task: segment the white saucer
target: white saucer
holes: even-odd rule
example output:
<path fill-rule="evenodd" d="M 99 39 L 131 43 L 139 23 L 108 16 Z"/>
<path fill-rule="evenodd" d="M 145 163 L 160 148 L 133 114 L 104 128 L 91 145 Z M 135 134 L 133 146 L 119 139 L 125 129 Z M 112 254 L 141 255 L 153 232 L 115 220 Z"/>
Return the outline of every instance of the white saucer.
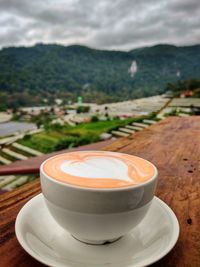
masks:
<path fill-rule="evenodd" d="M 130 233 L 113 243 L 106 245 L 88 245 L 80 242 L 75 239 L 58 225 L 52 217 L 46 207 L 42 194 L 39 194 L 28 202 L 21 210 L 17 217 L 15 227 L 17 238 L 22 247 L 33 257 L 39 261 L 49 266 L 62 267 L 101 267 L 105 266 L 116 267 L 130 267 L 147 266 L 157 261 L 166 255 L 174 247 L 179 235 L 179 225 L 176 217 L 171 209 L 162 201 L 156 197 L 154 199 L 150 209 L 143 221 Z"/>

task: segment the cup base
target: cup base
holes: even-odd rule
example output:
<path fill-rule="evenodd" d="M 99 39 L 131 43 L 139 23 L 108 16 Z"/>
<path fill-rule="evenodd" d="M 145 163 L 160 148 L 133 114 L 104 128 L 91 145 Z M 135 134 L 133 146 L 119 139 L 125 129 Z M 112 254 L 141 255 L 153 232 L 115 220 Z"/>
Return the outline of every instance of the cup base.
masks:
<path fill-rule="evenodd" d="M 93 240 L 81 239 L 73 235 L 72 236 L 73 238 L 83 243 L 90 245 L 105 245 L 118 241 L 120 239 L 121 239 L 122 236 L 112 239 L 106 240 Z"/>

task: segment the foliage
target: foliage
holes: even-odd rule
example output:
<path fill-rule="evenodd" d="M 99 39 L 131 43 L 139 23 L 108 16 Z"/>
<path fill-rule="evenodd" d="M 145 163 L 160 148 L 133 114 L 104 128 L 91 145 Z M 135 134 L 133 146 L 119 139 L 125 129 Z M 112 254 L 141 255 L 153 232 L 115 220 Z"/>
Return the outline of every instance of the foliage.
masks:
<path fill-rule="evenodd" d="M 99 120 L 98 116 L 94 115 L 91 117 L 91 122 L 95 122 L 99 121 Z"/>
<path fill-rule="evenodd" d="M 85 113 L 89 112 L 90 108 L 90 106 L 78 106 L 76 110 L 77 113 Z"/>
<path fill-rule="evenodd" d="M 49 122 L 48 126 L 47 124 L 45 129 L 49 131 L 53 130 L 54 131 L 59 131 L 63 129 L 63 126 L 61 124 L 57 123 L 51 124 Z"/>
<path fill-rule="evenodd" d="M 194 91 L 194 92 L 197 96 L 199 95 L 200 87 L 200 80 L 198 79 L 191 79 L 189 80 L 180 81 L 173 83 L 168 83 L 166 89 L 170 91 L 172 91 L 176 94 L 175 95 L 180 93 L 182 91 L 189 90 Z"/>
<path fill-rule="evenodd" d="M 193 97 L 200 98 L 200 86 L 199 88 L 195 90 Z"/>
<path fill-rule="evenodd" d="M 98 141 L 100 139 L 100 135 L 105 132 L 110 132 L 115 129 L 122 127 L 133 122 L 140 122 L 145 118 L 152 119 L 153 114 L 149 116 L 143 116 L 136 118 L 129 118 L 125 120 L 116 119 L 108 121 L 100 121 L 87 123 L 83 123 L 76 126 L 69 126 L 65 125 L 63 126 L 59 126 L 59 129 L 56 129 L 54 125 L 49 124 L 49 128 L 43 132 L 30 136 L 26 135 L 23 139 L 18 141 L 18 142 L 22 144 L 36 149 L 44 153 L 50 152 L 71 147 L 74 147 L 91 143 Z"/>
<path fill-rule="evenodd" d="M 56 150 L 57 140 L 58 139 L 54 138 L 53 137 L 48 135 L 48 133 L 39 133 L 41 134 L 36 134 L 32 136 L 31 135 L 29 139 L 24 139 L 17 141 L 20 143 L 24 145 L 38 150 L 44 153 L 47 153 L 52 152 Z"/>
<path fill-rule="evenodd" d="M 170 116 L 178 116 L 178 112 L 176 108 L 173 108 L 170 112 L 166 113 L 165 112 L 165 117 Z"/>
<path fill-rule="evenodd" d="M 64 138 L 59 141 L 55 147 L 56 150 L 59 150 L 67 148 L 75 147 L 99 141 L 99 137 L 93 135 L 89 135 L 80 137 L 72 136 L 71 136 Z"/>
<path fill-rule="evenodd" d="M 31 122 L 37 123 L 36 124 L 38 128 L 42 125 L 43 125 L 46 130 L 48 130 L 50 122 L 51 122 L 52 117 L 48 115 L 50 114 L 46 113 L 42 113 L 38 115 L 31 116 Z"/>
<path fill-rule="evenodd" d="M 4 103 L 8 107 L 16 108 L 22 106 L 40 105 L 44 103 L 44 99 L 48 99 L 48 104 L 53 104 L 56 98 L 61 98 L 66 105 L 70 101 L 75 101 L 78 95 L 84 97 L 85 101 L 102 103 L 119 101 L 153 95 L 165 92 L 167 82 L 173 83 L 179 80 L 181 81 L 187 79 L 200 77 L 200 45 L 184 47 L 179 47 L 168 45 L 160 45 L 133 50 L 128 52 L 96 50 L 81 46 L 75 45 L 66 47 L 57 45 L 45 45 L 39 44 L 32 47 L 15 47 L 5 48 L 0 51 L 0 103 Z M 133 60 L 137 62 L 138 70 L 133 79 L 128 72 L 128 70 Z"/>
<path fill-rule="evenodd" d="M 0 112 L 3 112 L 7 110 L 7 107 L 5 103 L 0 103 Z"/>

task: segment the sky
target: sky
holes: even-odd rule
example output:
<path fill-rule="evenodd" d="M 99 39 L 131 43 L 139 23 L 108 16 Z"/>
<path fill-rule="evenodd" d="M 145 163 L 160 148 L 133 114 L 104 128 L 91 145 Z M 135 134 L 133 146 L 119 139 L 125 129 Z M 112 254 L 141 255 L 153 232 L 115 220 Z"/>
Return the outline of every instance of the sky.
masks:
<path fill-rule="evenodd" d="M 118 50 L 129 50 L 134 48 L 154 45 L 160 43 L 168 43 L 178 45 L 190 45 L 200 43 L 200 0 L 32 0 L 0 0 L 0 47 L 17 46 L 30 46 L 36 43 L 54 43 L 66 45 L 76 44 L 80 44 L 99 49 Z"/>

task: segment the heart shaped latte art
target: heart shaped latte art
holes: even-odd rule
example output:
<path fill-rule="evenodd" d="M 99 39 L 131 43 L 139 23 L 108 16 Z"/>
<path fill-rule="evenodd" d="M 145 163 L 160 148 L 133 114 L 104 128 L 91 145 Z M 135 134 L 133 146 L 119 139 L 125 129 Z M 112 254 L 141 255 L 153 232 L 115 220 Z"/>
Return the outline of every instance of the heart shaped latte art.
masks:
<path fill-rule="evenodd" d="M 66 161 L 61 165 L 61 169 L 64 173 L 81 178 L 100 179 L 109 179 L 120 180 L 129 182 L 133 183 L 133 179 L 128 176 L 128 167 L 122 160 L 112 157 L 114 158 L 108 157 L 89 157 L 83 161 L 71 160 Z"/>
<path fill-rule="evenodd" d="M 96 188 L 116 188 L 136 185 L 136 184 L 144 182 L 151 178 L 154 174 L 155 170 L 152 164 L 138 157 L 121 153 L 101 151 L 80 151 L 76 152 L 72 152 L 59 155 L 51 158 L 46 161 L 43 167 L 44 172 L 49 176 L 61 182 L 69 184 L 74 185 L 85 187 Z"/>

